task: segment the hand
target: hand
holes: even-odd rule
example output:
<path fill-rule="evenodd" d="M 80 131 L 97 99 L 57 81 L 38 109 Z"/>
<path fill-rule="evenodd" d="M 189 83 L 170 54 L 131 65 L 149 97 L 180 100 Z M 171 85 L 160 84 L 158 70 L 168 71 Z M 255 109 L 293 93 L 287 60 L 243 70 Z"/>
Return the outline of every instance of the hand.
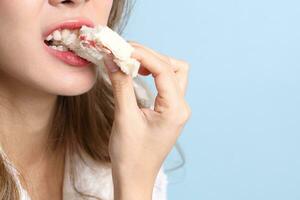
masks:
<path fill-rule="evenodd" d="M 109 72 L 109 77 L 112 83 L 115 102 L 115 119 L 113 124 L 109 146 L 109 151 L 111 158 L 113 174 L 114 184 L 117 191 L 115 200 L 122 196 L 122 199 L 151 199 L 154 182 L 158 172 L 163 162 L 176 142 L 184 125 L 190 116 L 191 111 L 187 103 L 184 98 L 188 80 L 188 64 L 170 57 L 162 55 L 148 48 L 136 43 L 130 42 L 135 49 L 132 57 L 141 62 L 141 67 L 139 71 L 140 75 L 147 75 L 151 74 L 154 78 L 156 88 L 158 93 L 155 99 L 154 110 L 146 108 L 139 108 L 135 96 L 132 78 L 119 70 L 112 60 L 107 57 L 105 59 L 105 64 Z"/>

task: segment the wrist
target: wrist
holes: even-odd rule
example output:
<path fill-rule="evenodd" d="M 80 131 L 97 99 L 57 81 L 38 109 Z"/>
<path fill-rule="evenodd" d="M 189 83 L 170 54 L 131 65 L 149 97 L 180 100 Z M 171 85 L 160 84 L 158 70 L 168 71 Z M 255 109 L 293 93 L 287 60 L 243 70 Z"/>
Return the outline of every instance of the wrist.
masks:
<path fill-rule="evenodd" d="M 129 170 L 131 169 L 127 168 L 125 171 L 119 168 L 112 168 L 112 172 L 114 188 L 114 194 L 115 200 L 150 200 L 152 199 L 152 195 L 154 184 L 155 178 L 153 177 L 148 173 L 143 172 L 136 169 Z"/>

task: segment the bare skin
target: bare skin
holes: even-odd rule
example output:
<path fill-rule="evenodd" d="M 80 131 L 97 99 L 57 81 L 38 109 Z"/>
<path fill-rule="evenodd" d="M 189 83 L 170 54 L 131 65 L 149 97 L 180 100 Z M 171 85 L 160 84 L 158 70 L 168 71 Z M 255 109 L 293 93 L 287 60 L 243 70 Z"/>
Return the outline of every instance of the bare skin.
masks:
<path fill-rule="evenodd" d="M 96 66 L 81 69 L 75 68 L 64 63 L 50 55 L 44 50 L 43 33 L 53 24 L 83 18 L 90 20 L 95 24 L 106 24 L 112 5 L 112 0 L 93 0 L 89 1 L 75 0 L 64 3 L 60 0 L 0 0 L 0 7 L 0 130 L 0 145 L 23 176 L 22 183 L 28 190 L 32 200 L 62 200 L 64 161 L 62 152 L 54 154 L 47 151 L 46 139 L 49 133 L 49 124 L 57 95 L 64 95 L 69 96 L 82 94 L 89 91 L 93 86 L 96 80 Z"/>
<path fill-rule="evenodd" d="M 138 72 L 143 75 L 152 75 L 154 79 L 156 87 L 158 93 L 155 100 L 154 110 L 151 109 L 139 108 L 135 99 L 132 80 L 130 77 L 122 73 L 111 60 L 107 59 L 105 61 L 108 70 L 112 72 L 109 74 L 113 87 L 114 96 L 116 104 L 115 117 L 110 142 L 110 153 L 112 160 L 112 167 L 115 190 L 115 199 L 122 200 L 152 200 L 152 192 L 156 176 L 163 162 L 175 143 L 191 114 L 191 110 L 184 97 L 187 88 L 189 67 L 187 63 L 158 53 L 153 50 L 136 43 L 131 42 L 135 49 L 132 56 L 141 62 L 141 68 Z"/>
<path fill-rule="evenodd" d="M 56 155 L 51 154 L 47 151 L 46 134 L 48 130 L 48 125 L 55 100 L 55 98 L 46 98 L 42 96 L 38 97 L 37 95 L 37 91 L 31 90 L 16 83 L 15 80 L 1 77 L 0 82 L 0 122 L 0 137 L 1 145 L 10 159 L 23 176 L 22 183 L 25 187 L 25 181 L 28 192 L 33 199 L 61 199 L 62 192 L 64 165 L 62 154 Z"/>
<path fill-rule="evenodd" d="M 22 185 L 27 188 L 32 200 L 62 200 L 64 165 L 64 152 L 48 153 L 46 139 L 49 133 L 49 125 L 57 95 L 79 95 L 89 91 L 92 87 L 97 77 L 95 67 L 76 69 L 50 56 L 42 47 L 41 33 L 49 24 L 79 17 L 84 17 L 90 19 L 96 24 L 106 24 L 108 19 L 112 4 L 112 0 L 73 0 L 71 4 L 66 4 L 59 0 L 0 0 L 0 142 L 1 146 L 23 176 Z M 118 70 L 109 74 L 113 84 L 114 94 L 116 103 L 115 118 L 110 144 L 110 154 L 112 158 L 112 165 L 115 196 L 115 200 L 151 200 L 154 180 L 163 161 L 173 146 L 190 114 L 190 109 L 184 99 L 187 84 L 188 64 L 158 53 L 137 43 L 131 43 L 135 48 L 134 57 L 143 64 L 139 74 L 153 76 L 158 90 L 154 111 L 146 109 L 139 109 L 135 101 L 132 84 L 132 79 Z M 113 67 L 112 61 L 106 60 L 106 65 Z"/>

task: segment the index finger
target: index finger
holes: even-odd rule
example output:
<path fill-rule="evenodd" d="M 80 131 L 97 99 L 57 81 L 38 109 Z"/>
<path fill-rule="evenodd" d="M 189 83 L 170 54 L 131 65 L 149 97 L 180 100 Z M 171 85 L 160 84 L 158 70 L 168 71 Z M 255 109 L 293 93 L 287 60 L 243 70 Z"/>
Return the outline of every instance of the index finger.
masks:
<path fill-rule="evenodd" d="M 157 106 L 155 110 L 162 113 L 165 109 L 169 109 L 175 106 L 180 96 L 180 89 L 175 76 L 172 69 L 170 65 L 162 60 L 161 59 L 145 49 L 141 47 L 135 47 L 132 57 L 138 60 L 144 68 L 145 68 L 151 73 L 154 78 L 155 85 L 158 93 L 156 100 L 156 104 L 158 103 L 157 100 L 159 100 L 159 105 L 154 105 Z"/>

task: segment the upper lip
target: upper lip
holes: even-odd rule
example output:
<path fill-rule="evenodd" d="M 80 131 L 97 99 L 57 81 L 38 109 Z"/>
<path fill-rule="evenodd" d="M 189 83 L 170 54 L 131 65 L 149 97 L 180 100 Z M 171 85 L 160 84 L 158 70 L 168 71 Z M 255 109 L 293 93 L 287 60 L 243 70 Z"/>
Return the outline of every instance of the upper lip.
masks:
<path fill-rule="evenodd" d="M 61 29 L 78 29 L 82 27 L 84 25 L 90 27 L 94 27 L 95 25 L 92 21 L 86 18 L 72 18 L 74 19 L 70 19 L 59 22 L 57 22 L 47 27 L 45 31 L 43 33 L 43 38 L 45 38 L 49 35 L 56 30 Z"/>

